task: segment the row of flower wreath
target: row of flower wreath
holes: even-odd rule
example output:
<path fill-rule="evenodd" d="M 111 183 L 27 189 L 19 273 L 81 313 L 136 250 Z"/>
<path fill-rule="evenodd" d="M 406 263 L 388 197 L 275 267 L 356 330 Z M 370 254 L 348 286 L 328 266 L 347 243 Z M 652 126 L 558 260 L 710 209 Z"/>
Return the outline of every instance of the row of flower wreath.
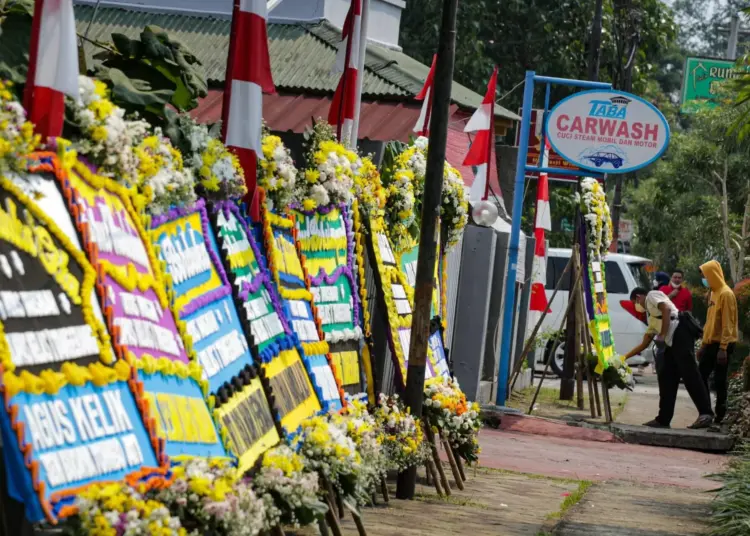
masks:
<path fill-rule="evenodd" d="M 291 448 L 282 445 L 266 453 L 252 481 L 241 479 L 232 468 L 196 459 L 176 468 L 171 487 L 161 490 L 132 489 L 123 484 L 95 485 L 80 495 L 76 506 L 79 514 L 66 521 L 77 534 L 107 535 L 138 534 L 203 534 L 252 535 L 280 523 L 305 524 L 315 521 L 326 509 L 321 500 L 321 478 L 356 505 L 369 499 L 374 484 L 390 469 L 399 470 L 420 463 L 426 455 L 421 426 L 402 408 L 397 398 L 382 396 L 372 416 L 361 405 L 353 404 L 347 414 L 313 418 L 304 423 Z M 147 196 L 152 213 L 160 213 L 175 204 L 189 204 L 194 198 L 193 174 L 199 177 L 202 190 L 224 198 L 243 194 L 244 180 L 237 162 L 221 143 L 210 138 L 201 126 L 192 129 L 190 165 L 185 168 L 180 152 L 156 129 L 137 119 L 126 119 L 122 110 L 110 102 L 104 84 L 82 77 L 81 103 L 73 109 L 83 136 L 74 146 L 105 174 L 116 178 Z M 469 462 L 475 461 L 479 451 L 476 436 L 480 426 L 477 405 L 469 406 L 455 381 L 437 378 L 428 382 L 425 392 L 425 418 L 430 425 L 442 429 L 458 453 Z M 24 156 L 40 146 L 22 107 L 13 99 L 8 84 L 0 83 L 0 171 L 25 169 Z M 323 164 L 326 145 L 320 143 L 312 157 Z"/>
<path fill-rule="evenodd" d="M 306 420 L 290 445 L 280 445 L 266 452 L 251 476 L 240 475 L 229 465 L 205 459 L 191 459 L 173 468 L 171 486 L 161 489 L 134 488 L 122 483 L 92 485 L 78 496 L 75 505 L 77 513 L 64 521 L 64 528 L 70 533 L 83 536 L 114 536 L 148 534 L 168 536 L 212 534 L 218 536 L 254 536 L 280 525 L 299 527 L 316 524 L 326 513 L 330 505 L 327 501 L 329 489 L 335 490 L 346 504 L 356 507 L 368 504 L 376 488 L 389 471 L 399 471 L 424 462 L 429 454 L 421 424 L 406 411 L 397 396 L 382 395 L 371 414 L 362 403 L 352 402 L 344 413 L 313 417 Z M 480 426 L 477 405 L 469 403 L 454 381 L 437 378 L 428 382 L 425 391 L 425 422 L 444 433 L 457 453 L 469 462 L 476 461 L 479 451 L 476 436 Z"/>
<path fill-rule="evenodd" d="M 423 462 L 428 453 L 421 426 L 403 407 L 398 398 L 381 396 L 372 414 L 357 401 L 349 405 L 346 413 L 312 417 L 305 421 L 290 446 L 280 445 L 266 452 L 251 476 L 238 475 L 231 466 L 205 459 L 191 459 L 173 468 L 171 485 L 163 489 L 151 490 L 133 488 L 123 483 L 94 485 L 78 496 L 75 505 L 78 513 L 64 521 L 64 528 L 76 535 L 107 536 L 146 534 L 169 536 L 179 535 L 254 536 L 280 525 L 299 527 L 313 525 L 325 515 L 329 507 L 327 500 L 330 485 L 347 504 L 358 507 L 366 504 L 388 471 L 401 470 Z"/>

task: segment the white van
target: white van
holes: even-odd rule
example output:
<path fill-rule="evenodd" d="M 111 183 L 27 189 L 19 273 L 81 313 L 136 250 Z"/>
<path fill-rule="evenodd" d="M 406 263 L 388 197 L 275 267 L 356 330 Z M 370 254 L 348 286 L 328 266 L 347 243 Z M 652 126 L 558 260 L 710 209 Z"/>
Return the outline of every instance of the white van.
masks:
<path fill-rule="evenodd" d="M 630 300 L 630 293 L 635 287 L 652 288 L 651 278 L 645 268 L 652 263 L 648 259 L 626 254 L 613 253 L 606 256 L 604 262 L 610 320 L 616 353 L 623 354 L 640 343 L 645 332 L 646 326 L 621 306 L 621 300 Z M 571 255 L 571 249 L 551 248 L 548 252 L 546 290 L 548 301 L 552 295 L 559 279 L 563 273 Z M 551 312 L 546 315 L 540 331 L 553 331 L 559 328 L 568 303 L 570 281 L 568 272 L 550 308 Z M 550 365 L 551 371 L 559 376 L 562 372 L 562 345 L 558 344 L 555 350 L 555 356 Z M 539 349 L 535 352 L 535 369 L 539 371 L 543 370 L 547 353 L 552 350 L 550 341 L 545 350 Z"/>

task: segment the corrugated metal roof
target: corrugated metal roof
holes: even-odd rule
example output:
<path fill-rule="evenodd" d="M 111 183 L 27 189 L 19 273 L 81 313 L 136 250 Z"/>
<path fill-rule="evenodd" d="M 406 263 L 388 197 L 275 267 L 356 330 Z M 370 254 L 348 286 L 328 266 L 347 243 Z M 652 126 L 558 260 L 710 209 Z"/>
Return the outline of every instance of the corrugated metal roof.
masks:
<path fill-rule="evenodd" d="M 263 118 L 270 129 L 274 131 L 302 133 L 311 125 L 311 118 L 327 117 L 332 98 L 328 95 L 320 95 L 302 94 L 281 90 L 276 94 L 263 96 Z M 363 100 L 362 105 L 359 134 L 361 138 L 384 141 L 397 140 L 407 142 L 419 117 L 420 111 L 420 104 L 416 102 L 369 100 Z M 224 90 L 209 89 L 209 94 L 199 102 L 199 106 L 190 113 L 199 123 L 213 123 L 221 120 Z M 456 109 L 454 104 L 452 112 Z"/>
<path fill-rule="evenodd" d="M 230 19 L 179 13 L 161 13 L 100 6 L 87 36 L 91 39 L 109 43 L 111 33 L 120 33 L 135 39 L 146 25 L 155 25 L 167 30 L 173 37 L 183 42 L 200 59 L 206 79 L 215 84 L 224 81 L 230 26 Z M 340 31 L 325 20 L 315 24 L 268 24 L 268 31 L 272 71 L 276 85 L 279 89 L 300 90 L 333 94 L 340 76 L 330 73 L 335 60 L 336 46 L 340 39 Z M 363 95 L 372 98 L 392 98 L 400 100 L 411 97 L 420 91 L 429 68 L 404 54 L 375 45 L 367 45 L 366 72 L 363 82 Z M 476 108 L 481 101 L 481 96 L 454 82 L 452 93 L 454 102 L 463 107 Z M 94 13 L 94 6 L 75 4 L 78 32 L 85 32 Z M 496 116 L 518 121 L 518 116 L 500 106 L 496 106 Z M 88 42 L 85 47 L 88 64 L 93 65 L 93 56 L 99 49 Z"/>

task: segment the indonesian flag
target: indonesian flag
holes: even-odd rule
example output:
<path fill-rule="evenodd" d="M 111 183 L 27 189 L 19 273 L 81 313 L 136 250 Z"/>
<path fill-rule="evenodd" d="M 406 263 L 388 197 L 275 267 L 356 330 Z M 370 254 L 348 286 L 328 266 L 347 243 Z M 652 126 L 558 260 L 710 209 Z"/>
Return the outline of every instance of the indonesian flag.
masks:
<path fill-rule="evenodd" d="M 64 95 L 68 95 L 74 99 L 79 100 L 79 88 L 78 84 L 79 68 L 75 20 L 72 0 L 36 0 L 35 4 L 30 47 L 30 61 L 24 98 L 24 104 L 29 114 L 29 118 L 43 139 L 60 136 L 62 132 L 64 113 Z"/>
<path fill-rule="evenodd" d="M 551 220 L 549 199 L 548 174 L 540 171 L 537 188 L 537 199 L 535 225 L 535 249 L 532 270 L 532 283 L 530 301 L 530 317 L 529 328 L 533 329 L 541 316 L 548 307 L 548 303 L 545 290 L 546 280 L 546 231 L 551 230 Z M 550 145 L 547 139 L 543 153 L 541 167 L 547 167 L 549 158 Z"/>
<path fill-rule="evenodd" d="M 415 125 L 414 130 L 419 136 L 428 136 L 431 117 L 431 113 L 433 97 L 433 93 L 434 79 L 437 55 L 438 54 L 434 54 L 431 67 L 422 89 L 419 94 L 415 96 L 415 100 L 423 101 L 420 115 Z"/>
<path fill-rule="evenodd" d="M 351 137 L 356 108 L 357 94 L 357 83 L 359 60 L 361 25 L 362 4 L 360 0 L 352 0 L 342 31 L 342 40 L 339 45 L 333 72 L 342 74 L 333 98 L 329 111 L 328 122 L 332 125 L 336 125 L 337 137 L 340 142 Z"/>
<path fill-rule="evenodd" d="M 463 132 L 477 132 L 466 156 L 463 164 L 476 167 L 475 178 L 470 190 L 470 203 L 475 204 L 480 201 L 488 199 L 489 188 L 488 179 L 492 158 L 492 146 L 494 142 L 494 108 L 496 92 L 497 67 L 495 67 L 485 96 L 481 105 L 472 116 L 465 127 Z"/>
<path fill-rule="evenodd" d="M 276 93 L 271 73 L 267 31 L 267 0 L 234 0 L 234 3 L 222 114 L 222 134 L 224 142 L 237 156 L 244 171 L 251 209 L 250 213 L 254 220 L 260 219 L 255 192 L 256 183 L 257 157 L 263 158 L 261 147 L 262 141 L 262 93 Z"/>

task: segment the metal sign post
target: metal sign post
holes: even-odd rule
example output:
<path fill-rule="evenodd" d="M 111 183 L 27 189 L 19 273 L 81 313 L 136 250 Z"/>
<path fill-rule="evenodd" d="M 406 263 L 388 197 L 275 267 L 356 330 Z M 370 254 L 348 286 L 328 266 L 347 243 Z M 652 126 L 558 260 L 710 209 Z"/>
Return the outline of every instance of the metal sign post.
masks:
<path fill-rule="evenodd" d="M 545 119 L 549 109 L 550 86 L 554 84 L 591 90 L 598 89 L 611 89 L 611 84 L 605 83 L 538 76 L 532 71 L 526 71 L 525 81 L 520 139 L 518 152 L 512 215 L 512 224 L 509 248 L 508 270 L 503 309 L 503 327 L 500 353 L 496 403 L 499 407 L 504 405 L 508 394 L 508 380 L 512 340 L 513 310 L 515 299 L 515 288 L 518 263 L 520 233 L 525 181 L 526 173 L 546 172 L 552 174 L 562 174 L 583 177 L 603 178 L 604 174 L 591 171 L 529 166 L 527 160 L 529 144 L 530 122 L 535 84 L 546 84 L 546 92 L 544 115 Z M 544 148 L 547 134 L 545 125 L 542 132 L 541 146 Z"/>

